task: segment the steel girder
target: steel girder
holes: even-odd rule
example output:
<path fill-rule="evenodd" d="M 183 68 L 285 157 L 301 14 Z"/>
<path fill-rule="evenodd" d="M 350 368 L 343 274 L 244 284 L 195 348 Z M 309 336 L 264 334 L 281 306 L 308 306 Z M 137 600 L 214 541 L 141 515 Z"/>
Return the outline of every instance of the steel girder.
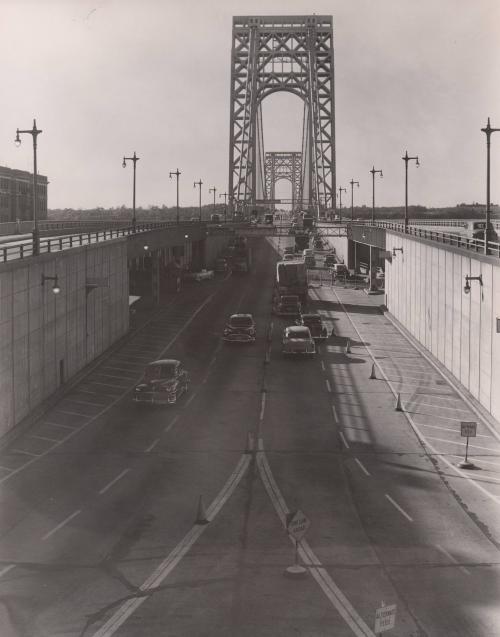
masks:
<path fill-rule="evenodd" d="M 265 152 L 265 191 L 266 199 L 275 200 L 275 184 L 282 179 L 290 181 L 292 189 L 292 210 L 302 207 L 301 197 L 302 189 L 301 185 L 302 181 L 302 157 L 301 152 Z M 276 204 L 271 203 L 273 211 Z"/>
<path fill-rule="evenodd" d="M 302 187 L 307 186 L 309 207 L 318 211 L 326 208 L 335 209 L 335 175 L 334 74 L 333 37 L 332 16 L 308 16 L 238 16 L 233 18 L 231 68 L 229 186 L 232 206 L 254 205 L 264 187 L 262 176 L 263 137 L 261 114 L 261 105 L 266 96 L 278 91 L 292 92 L 303 100 L 305 108 L 302 157 Z"/>

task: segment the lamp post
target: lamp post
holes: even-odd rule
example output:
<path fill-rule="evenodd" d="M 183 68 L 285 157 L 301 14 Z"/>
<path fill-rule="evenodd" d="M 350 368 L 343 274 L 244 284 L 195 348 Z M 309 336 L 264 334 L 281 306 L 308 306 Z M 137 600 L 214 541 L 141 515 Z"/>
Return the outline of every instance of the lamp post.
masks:
<path fill-rule="evenodd" d="M 134 233 L 136 229 L 136 163 L 140 158 L 136 156 L 135 150 L 132 157 L 123 157 L 123 161 L 122 165 L 125 169 L 127 160 L 133 162 L 133 214 L 132 225 Z"/>
<path fill-rule="evenodd" d="M 371 223 L 374 224 L 375 210 L 375 174 L 379 173 L 381 178 L 383 177 L 383 173 L 382 170 L 377 170 L 372 167 L 371 171 L 370 171 L 372 175 L 372 208 Z"/>
<path fill-rule="evenodd" d="M 176 176 L 176 223 L 179 224 L 179 177 L 182 173 L 177 168 L 175 172 L 171 171 L 169 174 L 169 178 L 171 179 L 173 174 Z"/>
<path fill-rule="evenodd" d="M 340 187 L 339 188 L 339 223 L 343 222 L 342 221 L 342 192 L 348 193 L 347 192 L 346 188 Z"/>
<path fill-rule="evenodd" d="M 411 159 L 416 161 L 416 166 L 419 167 L 420 165 L 418 156 L 412 157 L 408 156 L 407 150 L 404 157 L 402 158 L 405 162 L 405 207 L 404 230 L 406 234 L 408 227 L 408 168 L 408 163 Z"/>
<path fill-rule="evenodd" d="M 228 193 L 224 192 L 224 193 L 219 194 L 219 197 L 224 197 L 224 223 L 227 223 L 227 199 Z"/>
<path fill-rule="evenodd" d="M 359 189 L 359 182 L 353 180 L 353 179 L 350 181 L 351 187 L 351 221 L 355 220 L 354 219 L 353 214 L 353 193 L 354 185 L 356 184 Z"/>
<path fill-rule="evenodd" d="M 490 233 L 490 220 L 491 216 L 490 203 L 490 140 L 492 132 L 500 132 L 500 129 L 491 128 L 490 123 L 490 118 L 488 118 L 486 127 L 480 130 L 486 134 L 487 150 L 487 179 L 486 202 L 486 222 L 484 240 L 484 254 L 488 254 L 488 241 Z"/>
<path fill-rule="evenodd" d="M 214 200 L 213 205 L 214 207 L 213 212 L 215 215 L 216 205 L 216 194 L 217 188 L 215 187 L 213 187 L 209 189 L 209 192 L 213 192 L 214 196 Z"/>
<path fill-rule="evenodd" d="M 199 220 L 201 224 L 202 218 L 202 208 L 201 191 L 201 187 L 203 183 L 200 178 L 199 182 L 194 182 L 193 187 L 195 188 L 197 185 L 199 188 Z"/>
<path fill-rule="evenodd" d="M 17 127 L 15 142 L 16 146 L 20 146 L 21 143 L 20 134 L 31 134 L 33 139 L 34 166 L 33 175 L 33 221 L 32 242 L 33 246 L 32 251 L 33 256 L 37 256 L 39 253 L 39 236 L 37 212 L 37 136 L 44 131 L 37 129 L 35 118 L 33 121 L 33 128 L 30 130 L 21 130 Z"/>

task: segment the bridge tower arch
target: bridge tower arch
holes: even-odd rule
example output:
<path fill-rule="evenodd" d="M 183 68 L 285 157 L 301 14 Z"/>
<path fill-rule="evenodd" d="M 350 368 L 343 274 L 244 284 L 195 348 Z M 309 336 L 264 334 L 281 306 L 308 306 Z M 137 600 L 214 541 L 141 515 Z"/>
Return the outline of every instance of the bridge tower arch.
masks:
<path fill-rule="evenodd" d="M 335 209 L 336 197 L 334 94 L 334 60 L 332 16 L 233 16 L 231 65 L 229 176 L 230 209 L 245 212 L 249 206 L 253 208 L 259 200 L 267 199 L 266 188 L 264 138 L 262 123 L 262 102 L 270 94 L 280 91 L 292 92 L 303 100 L 304 110 L 301 157 L 302 173 L 300 192 L 301 205 L 318 215 L 325 209 Z"/>

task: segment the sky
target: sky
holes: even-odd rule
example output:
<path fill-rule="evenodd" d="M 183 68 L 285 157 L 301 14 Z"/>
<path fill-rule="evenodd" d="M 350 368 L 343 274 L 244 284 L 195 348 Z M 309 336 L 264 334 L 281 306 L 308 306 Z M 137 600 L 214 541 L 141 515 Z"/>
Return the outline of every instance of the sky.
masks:
<path fill-rule="evenodd" d="M 31 128 L 34 117 L 43 132 L 38 139 L 38 171 L 49 178 L 49 208 L 76 208 L 130 206 L 132 199 L 132 166 L 122 169 L 122 156 L 137 153 L 137 206 L 176 205 L 176 184 L 168 172 L 180 169 L 180 205 L 198 204 L 198 189 L 192 185 L 201 178 L 203 204 L 214 201 L 208 188 L 217 187 L 217 195 L 228 191 L 231 27 L 233 15 L 332 15 L 334 34 L 337 186 L 348 187 L 342 203 L 350 205 L 350 179 L 360 182 L 354 193 L 354 204 L 371 206 L 372 188 L 371 168 L 382 169 L 385 177 L 376 180 L 376 204 L 393 207 L 404 204 L 404 152 L 419 156 L 421 167 L 409 164 L 409 203 L 433 207 L 486 201 L 486 135 L 480 131 L 490 116 L 492 126 L 500 128 L 500 0 L 317 0 L 111 0 L 0 0 L 0 52 L 3 95 L 0 122 L 0 165 L 31 171 L 33 158 L 31 137 L 25 136 L 19 149 L 14 144 L 16 128 Z M 264 142 L 266 151 L 300 150 L 302 106 L 298 97 L 279 92 L 263 102 Z M 491 200 L 500 202 L 500 132 L 491 137 Z M 276 196 L 290 197 L 289 185 L 279 182 Z"/>

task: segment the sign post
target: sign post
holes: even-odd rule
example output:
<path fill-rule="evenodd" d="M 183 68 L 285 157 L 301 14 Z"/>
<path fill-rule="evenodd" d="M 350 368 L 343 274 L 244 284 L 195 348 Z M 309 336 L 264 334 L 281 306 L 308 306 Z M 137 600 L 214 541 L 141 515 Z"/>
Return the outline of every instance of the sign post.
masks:
<path fill-rule="evenodd" d="M 303 577 L 307 572 L 306 568 L 299 564 L 299 557 L 298 553 L 299 543 L 307 531 L 310 525 L 309 519 L 299 510 L 288 513 L 286 519 L 286 529 L 289 535 L 294 539 L 295 545 L 295 555 L 294 564 L 286 568 L 285 572 L 285 576 L 298 578 Z"/>
<path fill-rule="evenodd" d="M 374 629 L 375 635 L 379 635 L 386 631 L 393 629 L 395 625 L 396 613 L 397 608 L 395 604 L 391 605 L 385 605 L 383 601 L 381 607 L 376 610 L 375 619 L 375 627 Z"/>
<path fill-rule="evenodd" d="M 465 459 L 459 463 L 458 462 L 458 467 L 464 469 L 475 469 L 476 467 L 473 463 L 468 460 L 468 451 L 469 437 L 476 437 L 477 423 L 473 421 L 461 421 L 461 437 L 466 437 L 466 444 Z"/>

